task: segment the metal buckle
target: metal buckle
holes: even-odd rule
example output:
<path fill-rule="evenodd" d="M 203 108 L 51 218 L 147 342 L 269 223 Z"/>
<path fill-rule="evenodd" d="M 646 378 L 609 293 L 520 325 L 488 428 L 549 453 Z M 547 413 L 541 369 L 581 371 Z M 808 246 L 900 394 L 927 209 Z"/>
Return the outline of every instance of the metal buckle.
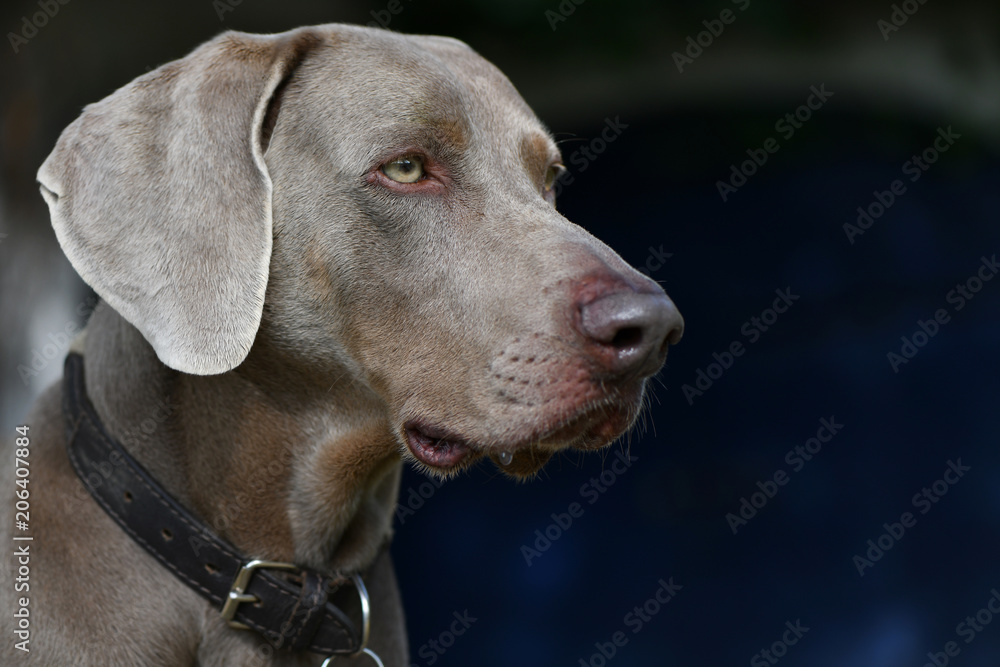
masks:
<path fill-rule="evenodd" d="M 379 667 L 384 667 L 383 663 L 377 654 L 367 647 L 370 634 L 370 604 L 368 592 L 362 579 L 359 574 L 354 574 L 351 578 L 359 595 L 362 614 L 362 634 L 360 646 L 357 652 L 344 657 L 352 658 L 362 655 L 367 655 Z M 330 667 L 337 656 L 331 655 L 322 663 L 321 667 Z"/>
<path fill-rule="evenodd" d="M 243 630 L 249 630 L 249 626 L 234 620 L 238 608 L 241 603 L 251 603 L 260 601 L 257 597 L 245 593 L 254 571 L 260 568 L 269 569 L 294 570 L 300 569 L 295 565 L 287 563 L 261 560 L 251 560 L 242 566 L 235 578 L 221 612 L 222 617 L 231 628 Z"/>

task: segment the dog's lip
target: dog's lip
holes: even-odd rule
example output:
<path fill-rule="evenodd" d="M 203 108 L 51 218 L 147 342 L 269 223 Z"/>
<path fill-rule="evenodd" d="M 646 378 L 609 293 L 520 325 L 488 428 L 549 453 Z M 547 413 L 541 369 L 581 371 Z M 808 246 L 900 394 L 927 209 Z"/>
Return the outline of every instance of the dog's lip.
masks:
<path fill-rule="evenodd" d="M 557 442 L 569 443 L 568 448 L 584 451 L 591 451 L 605 447 L 625 429 L 632 420 L 632 410 L 625 406 L 612 402 L 597 406 L 566 421 L 548 434 L 548 438 Z"/>
<path fill-rule="evenodd" d="M 426 465 L 437 468 L 451 468 L 462 462 L 472 451 L 472 447 L 467 443 L 448 434 L 444 431 L 436 427 L 415 423 L 408 423 L 404 428 L 406 444 L 415 458 Z"/>
<path fill-rule="evenodd" d="M 410 420 L 403 425 L 404 438 L 411 453 L 420 462 L 431 467 L 441 469 L 453 469 L 473 455 L 485 454 L 500 466 L 507 466 L 500 457 L 502 452 L 514 456 L 526 450 L 555 451 L 570 448 L 586 451 L 598 449 L 610 443 L 630 421 L 628 408 L 613 402 L 601 403 L 587 407 L 547 428 L 505 445 L 482 446 L 459 436 L 445 428 L 430 424 L 421 420 Z"/>

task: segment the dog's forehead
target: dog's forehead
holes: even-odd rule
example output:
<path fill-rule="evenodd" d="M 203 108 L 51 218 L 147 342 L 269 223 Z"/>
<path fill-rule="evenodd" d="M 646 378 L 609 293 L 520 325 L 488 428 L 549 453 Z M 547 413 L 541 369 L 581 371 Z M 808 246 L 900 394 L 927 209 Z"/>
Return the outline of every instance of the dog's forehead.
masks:
<path fill-rule="evenodd" d="M 499 69 L 461 41 L 446 37 L 400 34 L 378 29 L 338 26 L 330 28 L 327 38 L 331 48 L 320 51 L 314 61 L 313 80 L 335 96 L 337 104 L 352 106 L 352 115 L 364 114 L 363 126 L 372 131 L 402 123 L 442 130 L 450 127 L 458 144 L 477 133 L 492 137 L 515 137 L 543 154 L 556 151 L 548 132 L 509 80 Z"/>

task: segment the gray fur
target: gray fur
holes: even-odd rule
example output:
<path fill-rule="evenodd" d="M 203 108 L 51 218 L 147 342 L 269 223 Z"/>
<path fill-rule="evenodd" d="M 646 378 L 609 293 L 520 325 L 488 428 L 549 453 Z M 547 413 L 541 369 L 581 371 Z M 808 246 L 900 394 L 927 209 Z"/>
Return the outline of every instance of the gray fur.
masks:
<path fill-rule="evenodd" d="M 599 241 L 561 216 L 543 191 L 545 169 L 560 158 L 553 140 L 504 76 L 460 41 L 330 24 L 267 37 L 227 32 L 184 58 L 146 74 L 85 111 L 64 133 L 38 173 L 59 240 L 77 271 L 105 300 L 92 316 L 83 345 L 89 394 L 109 430 L 180 500 L 247 555 L 333 571 L 368 569 L 391 532 L 402 461 L 412 461 L 403 426 L 415 418 L 446 427 L 475 448 L 461 467 L 511 451 L 510 475 L 530 476 L 561 448 L 602 448 L 632 423 L 641 401 L 644 379 L 614 392 L 595 379 L 568 327 L 575 291 L 610 278 L 648 292 L 661 291 Z M 59 387 L 53 387 L 31 413 L 36 550 L 32 563 L 32 661 L 36 664 L 112 665 L 318 665 L 324 657 L 265 651 L 260 636 L 227 628 L 215 610 L 134 544 L 89 497 L 65 457 Z M 390 562 L 382 559 L 368 579 L 374 610 L 372 646 L 390 667 L 408 664 L 402 608 Z M 411 149 L 427 152 L 441 164 L 440 188 L 402 195 L 377 182 L 378 165 Z M 6 613 L 0 663 L 14 659 Z M 10 521 L 1 516 L 0 537 L 10 544 Z M 12 609 L 11 588 L 3 586 L 0 607 Z"/>

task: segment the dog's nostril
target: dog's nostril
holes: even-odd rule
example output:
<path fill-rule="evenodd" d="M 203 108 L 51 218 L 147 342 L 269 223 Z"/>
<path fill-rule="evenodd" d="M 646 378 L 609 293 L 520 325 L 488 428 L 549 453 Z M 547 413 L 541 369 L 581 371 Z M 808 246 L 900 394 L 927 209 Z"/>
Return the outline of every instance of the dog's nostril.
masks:
<path fill-rule="evenodd" d="M 627 327 L 617 332 L 611 341 L 611 345 L 620 350 L 633 347 L 639 345 L 642 340 L 642 330 L 637 327 Z"/>
<path fill-rule="evenodd" d="M 672 302 L 662 293 L 656 294 L 640 293 L 628 290 L 603 296 L 580 307 L 579 329 L 591 343 L 597 346 L 596 358 L 612 372 L 646 376 L 654 374 L 665 359 L 665 346 L 678 342 L 683 326 L 683 320 Z"/>

